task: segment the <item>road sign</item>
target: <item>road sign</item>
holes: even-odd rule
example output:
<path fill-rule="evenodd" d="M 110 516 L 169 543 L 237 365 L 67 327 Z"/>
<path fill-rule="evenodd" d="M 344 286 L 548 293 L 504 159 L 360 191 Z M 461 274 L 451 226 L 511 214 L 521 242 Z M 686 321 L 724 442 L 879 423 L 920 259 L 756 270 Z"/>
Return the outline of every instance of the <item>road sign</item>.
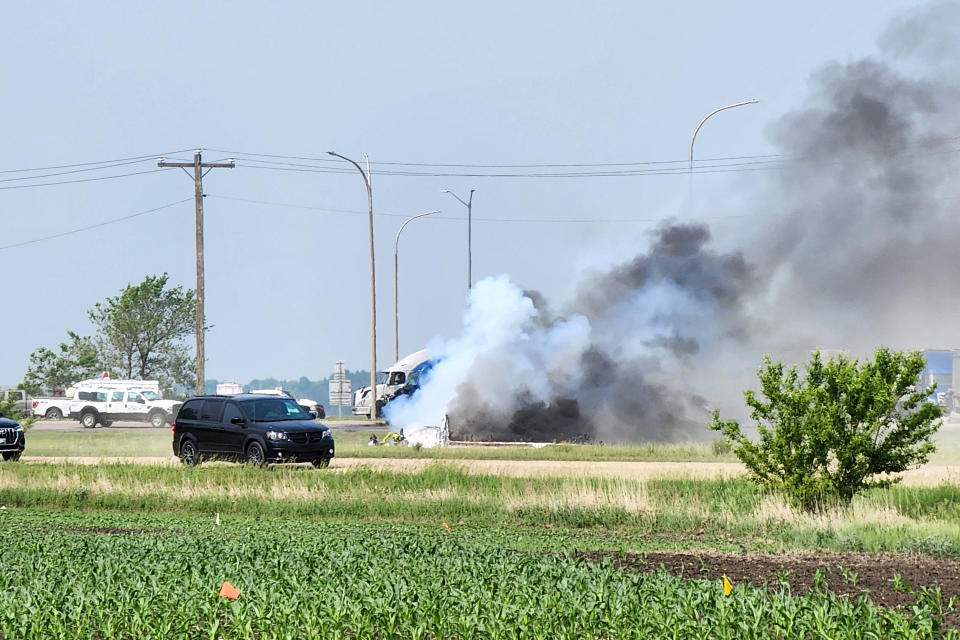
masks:
<path fill-rule="evenodd" d="M 329 382 L 329 404 L 338 406 L 338 415 L 342 415 L 341 406 L 352 406 L 352 384 L 350 380 L 346 378 L 342 361 L 335 362 L 335 371 L 333 376 Z"/>

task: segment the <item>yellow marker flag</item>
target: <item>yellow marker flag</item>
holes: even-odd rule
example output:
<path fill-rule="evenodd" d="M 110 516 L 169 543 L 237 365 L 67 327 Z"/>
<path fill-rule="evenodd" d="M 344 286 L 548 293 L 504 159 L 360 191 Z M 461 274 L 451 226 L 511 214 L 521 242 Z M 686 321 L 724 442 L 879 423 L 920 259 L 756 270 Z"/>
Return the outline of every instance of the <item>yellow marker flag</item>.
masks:
<path fill-rule="evenodd" d="M 729 596 L 732 592 L 733 586 L 732 582 L 731 582 L 724 573 L 722 577 L 723 587 L 723 591 L 725 596 Z"/>

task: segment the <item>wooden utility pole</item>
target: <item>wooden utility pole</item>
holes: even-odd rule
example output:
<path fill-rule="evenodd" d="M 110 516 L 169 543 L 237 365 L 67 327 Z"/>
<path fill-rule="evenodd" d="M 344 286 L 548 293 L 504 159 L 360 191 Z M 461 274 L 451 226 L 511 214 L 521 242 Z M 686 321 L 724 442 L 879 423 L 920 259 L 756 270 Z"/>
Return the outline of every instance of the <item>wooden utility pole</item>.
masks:
<path fill-rule="evenodd" d="M 195 331 L 196 339 L 196 392 L 199 396 L 205 393 L 204 385 L 205 377 L 204 371 L 205 353 L 204 270 L 203 209 L 203 201 L 204 197 L 202 179 L 212 168 L 235 168 L 235 161 L 231 159 L 221 163 L 212 162 L 202 163 L 201 150 L 197 149 L 195 153 L 193 162 L 167 162 L 161 157 L 158 162 L 158 167 L 182 167 L 187 175 L 186 167 L 194 167 L 193 176 L 195 187 L 196 229 L 196 271 L 197 275 Z"/>

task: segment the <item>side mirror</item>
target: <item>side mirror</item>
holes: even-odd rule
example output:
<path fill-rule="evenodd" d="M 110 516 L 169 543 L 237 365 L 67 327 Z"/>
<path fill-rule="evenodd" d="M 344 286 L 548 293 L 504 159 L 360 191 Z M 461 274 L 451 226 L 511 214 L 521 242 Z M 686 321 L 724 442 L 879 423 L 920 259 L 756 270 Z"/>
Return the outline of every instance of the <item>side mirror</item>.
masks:
<path fill-rule="evenodd" d="M 0 413 L 0 418 L 4 417 L 4 414 L 1 410 Z"/>
<path fill-rule="evenodd" d="M 230 423 L 232 424 L 243 425 L 244 423 L 244 419 L 239 416 L 235 416 L 231 418 Z"/>
<path fill-rule="evenodd" d="M 308 412 L 311 417 L 311 419 L 317 419 L 318 413 L 318 412 L 312 410 Z"/>

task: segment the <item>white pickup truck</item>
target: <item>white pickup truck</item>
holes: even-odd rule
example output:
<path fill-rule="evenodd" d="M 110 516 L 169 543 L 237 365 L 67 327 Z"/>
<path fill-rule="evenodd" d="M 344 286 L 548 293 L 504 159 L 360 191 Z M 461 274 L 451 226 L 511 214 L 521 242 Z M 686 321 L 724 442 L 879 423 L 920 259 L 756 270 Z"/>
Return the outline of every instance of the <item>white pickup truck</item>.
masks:
<path fill-rule="evenodd" d="M 68 415 L 71 398 L 65 397 L 35 397 L 32 401 L 32 411 L 34 416 L 49 419 L 57 419 L 62 418 Z"/>
<path fill-rule="evenodd" d="M 125 380 L 106 380 L 84 381 L 76 384 L 73 390 L 73 397 L 69 406 L 69 416 L 80 421 L 85 428 L 93 428 L 98 424 L 109 426 L 116 420 L 150 422 L 153 427 L 159 428 L 173 421 L 182 402 L 173 400 L 164 400 L 159 392 L 159 383 L 155 381 Z"/>

